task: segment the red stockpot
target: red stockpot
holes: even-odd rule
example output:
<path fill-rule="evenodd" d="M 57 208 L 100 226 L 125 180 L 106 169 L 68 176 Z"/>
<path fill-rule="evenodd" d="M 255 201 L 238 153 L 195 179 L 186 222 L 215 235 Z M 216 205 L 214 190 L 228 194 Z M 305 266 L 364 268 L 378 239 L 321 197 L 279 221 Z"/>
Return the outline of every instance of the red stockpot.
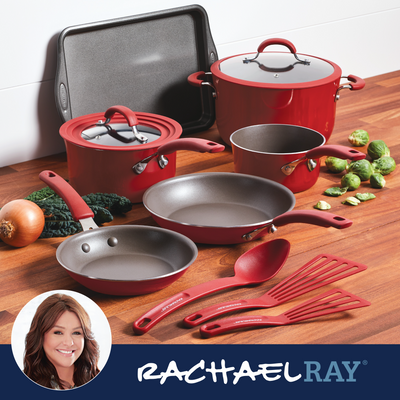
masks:
<path fill-rule="evenodd" d="M 125 106 L 113 106 L 104 113 L 91 114 L 75 118 L 63 124 L 60 129 L 60 134 L 63 138 L 66 146 L 70 184 L 81 196 L 86 194 L 99 192 L 106 193 L 114 193 L 128 198 L 134 203 L 141 202 L 143 194 L 147 188 L 160 181 L 175 176 L 176 168 L 176 150 L 187 150 L 212 153 L 224 150 L 224 146 L 210 141 L 196 138 L 179 138 L 183 130 L 179 123 L 169 118 L 155 114 L 134 112 Z M 143 134 L 147 140 L 147 142 L 141 141 Z"/>
<path fill-rule="evenodd" d="M 278 124 L 266 124 L 246 127 L 238 130 L 230 136 L 233 154 L 235 172 L 258 176 L 272 180 L 285 186 L 295 193 L 307 190 L 315 184 L 319 176 L 320 168 L 320 156 L 334 156 L 342 159 L 357 160 L 364 159 L 367 155 L 350 147 L 335 145 L 325 145 L 325 137 L 318 132 L 301 126 Z"/>
<path fill-rule="evenodd" d="M 346 77 L 350 82 L 341 86 L 340 81 L 342 73 L 340 67 L 333 62 L 316 57 L 297 53 L 295 46 L 289 41 L 279 38 L 263 40 L 256 52 L 232 56 L 219 60 L 212 64 L 209 73 L 197 72 L 189 76 L 188 80 L 193 86 L 210 85 L 214 90 L 216 113 L 216 121 L 221 138 L 228 144 L 230 135 L 237 130 L 247 126 L 273 123 L 299 125 L 313 129 L 321 133 L 328 140 L 333 130 L 336 111 L 336 102 L 339 98 L 339 91 L 344 88 L 355 90 L 361 89 L 366 85 L 363 80 L 353 75 Z M 275 44 L 286 46 L 291 52 L 262 52 L 266 47 Z M 212 84 L 208 79 L 207 75 L 212 75 Z"/>

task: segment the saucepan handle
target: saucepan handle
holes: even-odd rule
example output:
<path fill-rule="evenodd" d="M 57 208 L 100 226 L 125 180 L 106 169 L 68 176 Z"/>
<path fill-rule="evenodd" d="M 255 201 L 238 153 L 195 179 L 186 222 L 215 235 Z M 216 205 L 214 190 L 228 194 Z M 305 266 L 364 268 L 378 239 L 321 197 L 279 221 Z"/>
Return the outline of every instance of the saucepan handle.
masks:
<path fill-rule="evenodd" d="M 39 178 L 44 182 L 60 196 L 64 200 L 68 207 L 72 215 L 73 219 L 77 222 L 83 219 L 88 218 L 94 218 L 94 213 L 87 204 L 77 192 L 73 189 L 71 185 L 61 177 L 54 172 L 49 170 L 44 170 L 39 174 Z"/>
<path fill-rule="evenodd" d="M 344 146 L 338 145 L 325 145 L 314 148 L 310 150 L 306 153 L 306 158 L 311 159 L 315 159 L 319 158 L 323 156 L 331 156 L 343 159 L 356 160 L 360 160 L 365 158 L 366 154 L 352 148 Z"/>
<path fill-rule="evenodd" d="M 165 155 L 174 153 L 175 151 L 182 150 L 194 151 L 203 153 L 204 152 L 213 153 L 222 152 L 225 148 L 225 146 L 212 141 L 207 140 L 198 138 L 183 138 L 172 141 L 160 146 L 156 152 L 160 155 Z"/>

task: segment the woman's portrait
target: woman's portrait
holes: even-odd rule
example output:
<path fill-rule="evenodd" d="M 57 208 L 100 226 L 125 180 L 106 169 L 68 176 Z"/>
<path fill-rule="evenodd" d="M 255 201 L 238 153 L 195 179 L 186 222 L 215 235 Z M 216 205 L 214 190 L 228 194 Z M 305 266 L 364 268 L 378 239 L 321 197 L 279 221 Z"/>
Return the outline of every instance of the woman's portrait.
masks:
<path fill-rule="evenodd" d="M 38 384 L 49 389 L 66 390 L 80 387 L 90 381 L 100 373 L 99 361 L 102 350 L 96 338 L 91 319 L 88 312 L 75 298 L 68 294 L 55 292 L 49 295 L 37 306 L 24 339 L 24 348 L 21 368 L 27 377 Z"/>

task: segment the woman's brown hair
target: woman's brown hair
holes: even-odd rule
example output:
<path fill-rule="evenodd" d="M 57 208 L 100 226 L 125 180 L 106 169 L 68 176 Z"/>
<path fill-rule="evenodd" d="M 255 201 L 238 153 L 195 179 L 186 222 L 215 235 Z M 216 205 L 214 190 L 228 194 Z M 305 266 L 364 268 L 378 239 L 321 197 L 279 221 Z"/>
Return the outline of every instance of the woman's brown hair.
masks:
<path fill-rule="evenodd" d="M 39 305 L 34 316 L 25 342 L 24 373 L 31 379 L 40 385 L 49 388 L 53 388 L 52 381 L 56 383 L 60 389 L 66 388 L 65 382 L 61 381 L 54 366 L 48 359 L 43 348 L 44 334 L 50 330 L 55 324 L 59 317 L 66 311 L 74 312 L 80 321 L 84 336 L 84 348 L 82 353 L 75 363 L 74 380 L 75 386 L 80 386 L 88 382 L 100 372 L 98 368 L 99 351 L 99 347 L 92 334 L 91 327 L 90 317 L 84 309 L 74 298 L 64 294 L 55 294 L 48 297 Z"/>

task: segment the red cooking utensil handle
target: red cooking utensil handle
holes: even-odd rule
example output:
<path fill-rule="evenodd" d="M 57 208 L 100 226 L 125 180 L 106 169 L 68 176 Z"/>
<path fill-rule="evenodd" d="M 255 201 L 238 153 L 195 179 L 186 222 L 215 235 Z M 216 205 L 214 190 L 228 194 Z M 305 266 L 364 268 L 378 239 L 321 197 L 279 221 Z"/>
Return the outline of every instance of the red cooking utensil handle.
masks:
<path fill-rule="evenodd" d="M 352 148 L 346 146 L 336 145 L 325 145 L 314 148 L 306 153 L 306 158 L 311 159 L 315 159 L 319 158 L 323 156 L 331 156 L 343 159 L 358 160 L 364 159 L 366 156 L 366 154 Z"/>
<path fill-rule="evenodd" d="M 271 326 L 284 325 L 286 322 L 284 317 L 283 319 L 280 315 L 275 317 L 265 316 L 245 316 L 233 317 L 219 320 L 215 322 L 211 322 L 204 325 L 200 327 L 200 333 L 203 338 L 209 338 L 215 336 L 238 329 L 243 328 L 251 328 Z"/>
<path fill-rule="evenodd" d="M 172 141 L 160 146 L 156 152 L 160 155 L 167 155 L 179 150 L 184 150 L 200 152 L 205 152 L 214 153 L 223 151 L 225 148 L 225 146 L 221 144 L 207 140 L 198 138 L 183 138 Z"/>
<path fill-rule="evenodd" d="M 104 116 L 107 119 L 111 119 L 112 117 L 115 113 L 119 113 L 124 116 L 128 123 L 130 127 L 138 125 L 139 123 L 135 113 L 130 109 L 125 106 L 118 105 L 110 107 L 105 113 Z"/>
<path fill-rule="evenodd" d="M 87 218 L 94 218 L 94 213 L 82 198 L 72 187 L 72 186 L 61 177 L 54 172 L 49 170 L 44 170 L 39 174 L 39 178 L 44 182 L 60 196 L 64 200 L 68 207 L 71 213 L 74 220 L 78 222 L 80 220 Z"/>
<path fill-rule="evenodd" d="M 350 86 L 350 90 L 359 90 L 365 87 L 365 81 L 361 78 L 354 75 L 348 75 L 347 78 L 351 83 L 349 84 Z"/>
<path fill-rule="evenodd" d="M 173 296 L 154 307 L 135 321 L 132 327 L 134 332 L 140 335 L 146 333 L 155 325 L 165 317 L 177 309 L 194 300 L 216 291 L 242 285 L 244 284 L 234 276 L 233 277 L 219 278 L 215 280 L 197 285 Z"/>
<path fill-rule="evenodd" d="M 295 46 L 289 41 L 285 39 L 281 38 L 272 38 L 264 40 L 258 47 L 257 50 L 258 53 L 264 52 L 263 51 L 267 46 L 274 45 L 282 45 L 286 47 L 290 50 L 290 52 L 294 54 L 297 53 Z"/>
<path fill-rule="evenodd" d="M 313 210 L 293 210 L 277 216 L 273 219 L 272 223 L 276 226 L 283 226 L 292 223 L 305 223 L 325 227 L 333 227 L 339 229 L 350 227 L 352 225 L 352 221 L 343 217 L 325 211 Z"/>
<path fill-rule="evenodd" d="M 185 326 L 190 327 L 194 327 L 199 325 L 210 319 L 232 311 L 242 310 L 246 309 L 255 308 L 265 308 L 265 301 L 260 301 L 257 297 L 256 299 L 245 299 L 237 300 L 216 304 L 198 311 L 184 318 L 183 322 Z"/>

